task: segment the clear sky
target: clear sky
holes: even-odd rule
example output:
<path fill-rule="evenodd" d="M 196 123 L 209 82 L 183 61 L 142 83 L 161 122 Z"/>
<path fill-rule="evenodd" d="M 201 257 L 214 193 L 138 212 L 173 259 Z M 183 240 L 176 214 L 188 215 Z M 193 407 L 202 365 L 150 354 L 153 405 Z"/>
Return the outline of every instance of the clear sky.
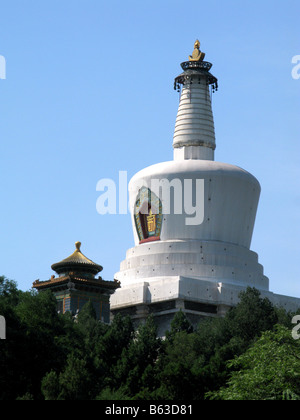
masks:
<path fill-rule="evenodd" d="M 213 63 L 212 73 L 219 79 L 219 91 L 212 96 L 217 141 L 216 160 L 237 165 L 252 173 L 261 183 L 262 190 L 251 249 L 259 254 L 259 260 L 270 280 L 270 291 L 300 297 L 299 209 L 300 149 L 299 107 L 300 81 L 292 78 L 292 57 L 300 54 L 299 35 L 300 0 L 212 0 L 208 1 L 134 0 L 11 0 L 0 4 L 0 55 L 6 59 L 6 80 L 0 80 L 0 191 L 1 195 L 0 226 L 0 274 L 17 281 L 19 288 L 28 290 L 35 279 L 46 280 L 52 275 L 51 265 L 73 253 L 75 241 L 81 241 L 83 253 L 104 267 L 103 278 L 112 280 L 126 254 L 126 250 L 134 246 L 130 215 L 99 215 L 96 210 L 97 182 L 104 177 L 118 181 L 119 171 L 128 171 L 128 179 L 145 166 L 173 159 L 172 140 L 179 99 L 173 88 L 173 80 L 181 71 L 180 64 L 192 53 L 194 41 L 199 38 L 207 60 Z"/>

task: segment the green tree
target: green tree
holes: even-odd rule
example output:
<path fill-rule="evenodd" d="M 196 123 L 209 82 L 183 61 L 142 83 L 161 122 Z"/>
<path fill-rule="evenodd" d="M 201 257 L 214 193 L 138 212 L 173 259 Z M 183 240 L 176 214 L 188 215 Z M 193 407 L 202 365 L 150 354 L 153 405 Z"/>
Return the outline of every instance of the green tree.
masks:
<path fill-rule="evenodd" d="M 229 329 L 232 336 L 239 337 L 247 344 L 249 344 L 264 331 L 271 329 L 278 321 L 278 315 L 276 309 L 269 299 L 265 298 L 261 298 L 261 294 L 257 289 L 248 287 L 245 292 L 241 292 L 239 296 L 240 302 L 227 313 L 225 318 Z"/>
<path fill-rule="evenodd" d="M 110 369 L 110 367 L 115 365 L 119 360 L 124 349 L 126 349 L 129 345 L 133 336 L 134 331 L 132 322 L 130 317 L 128 316 L 123 317 L 120 313 L 114 317 L 114 318 L 111 324 L 103 336 L 99 338 L 99 339 L 95 346 L 96 356 L 96 363 L 104 369 Z"/>
<path fill-rule="evenodd" d="M 133 397 L 142 392 L 143 393 L 145 389 L 151 391 L 155 388 L 155 372 L 154 367 L 158 357 L 161 346 L 161 340 L 157 336 L 157 327 L 154 321 L 153 316 L 149 316 L 144 324 L 140 324 L 133 338 L 130 342 L 128 348 L 123 348 L 121 356 L 113 371 L 113 375 L 118 384 L 124 384 L 125 388 L 124 389 L 126 394 Z"/>
<path fill-rule="evenodd" d="M 130 317 L 116 316 L 110 325 L 106 325 L 96 319 L 91 301 L 83 308 L 75 321 L 71 314 L 57 315 L 55 297 L 49 292 L 40 293 L 19 291 L 15 282 L 0 276 L 0 314 L 6 317 L 7 339 L 0 351 L 0 400 L 31 399 L 64 400 L 105 399 L 204 399 L 205 395 L 215 398 L 277 398 L 296 399 L 299 395 L 297 352 L 289 353 L 288 349 L 299 350 L 299 345 L 286 336 L 277 340 L 269 350 L 265 341 L 265 351 L 260 357 L 258 352 L 247 350 L 260 341 L 277 322 L 290 328 L 292 315 L 275 307 L 256 290 L 250 288 L 241 294 L 240 303 L 229 311 L 224 318 L 206 318 L 194 332 L 184 313 L 180 311 L 175 316 L 165 340 L 158 339 L 156 325 L 152 316 L 134 332 Z M 244 382 L 252 383 L 247 395 L 246 384 L 239 384 L 230 390 L 230 381 L 239 380 L 233 375 L 238 371 L 245 373 Z M 260 361 L 255 372 L 260 372 L 260 378 L 251 378 L 251 359 Z M 267 360 L 279 351 L 275 366 Z M 278 380 L 271 380 L 276 370 Z M 227 364 L 234 359 L 240 362 Z M 270 373 L 263 361 L 270 367 Z M 286 365 L 279 360 L 287 360 Z"/>
<path fill-rule="evenodd" d="M 50 291 L 39 293 L 33 291 L 23 293 L 16 308 L 16 312 L 22 322 L 26 327 L 28 333 L 33 335 L 38 338 L 45 340 L 46 336 L 52 343 L 54 335 L 61 332 L 61 324 L 60 319 L 57 313 L 56 303 L 56 299 Z"/>
<path fill-rule="evenodd" d="M 4 277 L 0 277 L 0 314 L 5 317 L 6 323 L 6 340 L 1 342 L 0 361 L 0 400 L 15 400 L 16 398 L 25 394 L 27 389 L 26 378 L 27 374 L 26 371 L 26 349 L 28 345 L 28 340 L 25 329 L 16 313 L 16 306 L 20 295 L 16 289 L 15 283 L 9 280 Z"/>
<path fill-rule="evenodd" d="M 73 354 L 69 354 L 66 365 L 63 371 L 59 374 L 53 370 L 44 376 L 41 383 L 41 387 L 43 395 L 46 400 L 89 400 L 93 394 L 93 390 L 90 372 L 88 370 L 86 361 L 77 357 Z"/>
<path fill-rule="evenodd" d="M 46 401 L 47 400 L 57 400 L 60 394 L 61 390 L 59 382 L 59 376 L 56 372 L 52 370 L 52 371 L 45 375 L 43 379 L 42 378 L 41 387 L 42 393 Z"/>
<path fill-rule="evenodd" d="M 204 366 L 204 357 L 199 352 L 199 338 L 196 333 L 189 333 L 186 331 L 179 331 L 174 335 L 172 340 L 167 342 L 165 348 L 165 354 L 160 358 L 157 369 L 159 378 L 160 386 L 154 393 L 155 398 L 166 400 L 174 400 L 178 401 L 188 399 L 198 399 L 199 390 L 202 388 L 202 377 L 201 373 Z"/>
<path fill-rule="evenodd" d="M 123 388 L 122 387 L 113 392 L 110 388 L 106 388 L 102 390 L 100 394 L 96 397 L 96 400 L 113 401 L 130 400 L 130 399 L 126 394 Z"/>
<path fill-rule="evenodd" d="M 68 355 L 72 353 L 81 358 L 85 351 L 85 341 L 82 328 L 81 330 L 75 322 L 70 312 L 66 312 L 65 314 L 59 314 L 59 318 L 61 323 L 61 333 L 55 336 L 55 344 L 59 350 L 60 356 L 57 365 L 63 368 L 65 365 Z"/>
<path fill-rule="evenodd" d="M 93 305 L 91 301 L 88 301 L 83 307 L 79 313 L 77 317 L 76 321 L 75 330 L 76 328 L 81 336 L 82 344 L 84 344 L 83 350 L 86 356 L 93 358 L 95 357 L 95 348 L 97 344 L 102 338 L 109 329 L 107 325 L 97 319 L 96 312 Z"/>
<path fill-rule="evenodd" d="M 234 369 L 231 373 L 227 386 L 222 388 L 216 392 L 208 393 L 208 397 L 212 399 L 235 400 L 269 400 L 300 399 L 300 341 L 294 340 L 291 335 L 291 330 L 281 325 L 276 325 L 273 331 L 267 331 L 243 354 L 228 363 L 231 370 Z"/>
<path fill-rule="evenodd" d="M 193 327 L 192 325 L 180 308 L 180 310 L 175 315 L 171 323 L 171 330 L 166 332 L 166 339 L 170 341 L 172 341 L 177 333 L 182 331 L 186 331 L 188 333 L 192 333 L 193 331 Z"/>
<path fill-rule="evenodd" d="M 78 358 L 71 353 L 68 358 L 66 367 L 63 372 L 59 376 L 59 380 L 60 392 L 59 399 L 68 400 L 89 400 L 93 392 L 92 383 L 90 373 L 87 367 L 86 361 Z"/>
<path fill-rule="evenodd" d="M 32 292 L 23 292 L 17 291 L 15 284 L 9 281 L 1 281 L 0 310 L 6 319 L 7 327 L 7 339 L 5 343 L 5 351 L 1 352 L 0 358 L 1 368 L 1 399 L 14 399 L 27 395 L 32 395 L 36 400 L 42 397 L 40 389 L 41 384 L 41 380 L 47 371 L 56 367 L 60 358 L 60 351 L 55 342 L 55 337 L 62 332 L 59 318 L 56 312 L 56 301 L 52 294 L 48 293 L 37 294 Z"/>
<path fill-rule="evenodd" d="M 5 276 L 0 276 L 0 299 L 4 304 L 5 300 L 8 304 L 9 303 L 16 305 L 22 292 L 19 291 L 17 287 L 17 283 L 15 281 L 7 279 Z"/>
<path fill-rule="evenodd" d="M 37 385 L 36 380 L 42 378 L 46 372 L 51 370 L 51 368 L 58 368 L 63 361 L 60 348 L 57 345 L 56 338 L 63 333 L 62 318 L 58 315 L 56 307 L 56 300 L 54 296 L 50 291 L 40 293 L 32 292 L 23 293 L 15 310 L 20 320 L 23 329 L 26 330 L 27 341 L 27 345 L 24 349 L 25 361 L 28 356 L 27 364 L 27 368 L 30 369 L 31 375 L 36 387 Z M 36 393 L 32 391 L 34 396 Z"/>

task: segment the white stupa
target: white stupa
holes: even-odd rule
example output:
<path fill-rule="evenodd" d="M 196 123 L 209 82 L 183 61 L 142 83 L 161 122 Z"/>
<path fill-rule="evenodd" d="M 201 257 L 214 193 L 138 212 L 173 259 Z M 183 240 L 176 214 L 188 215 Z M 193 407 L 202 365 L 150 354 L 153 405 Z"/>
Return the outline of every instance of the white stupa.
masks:
<path fill-rule="evenodd" d="M 300 299 L 272 294 L 269 290 L 269 280 L 264 274 L 262 265 L 258 261 L 258 255 L 250 249 L 260 192 L 260 184 L 254 176 L 237 166 L 214 161 L 215 139 L 214 123 L 211 102 L 211 93 L 218 89 L 218 80 L 209 72 L 213 64 L 203 61 L 205 54 L 200 51 L 200 43 L 196 40 L 194 52 L 187 62 L 181 64 L 183 71 L 175 80 L 175 88 L 182 91 L 176 120 L 173 145 L 175 160 L 150 166 L 136 174 L 129 183 L 130 204 L 135 242 L 135 247 L 127 251 L 126 259 L 121 263 L 120 271 L 114 276 L 122 285 L 111 298 L 111 314 L 119 312 L 130 315 L 137 324 L 150 314 L 154 315 L 159 326 L 159 334 L 163 336 L 177 310 L 182 309 L 193 324 L 197 324 L 200 318 L 207 316 L 223 316 L 226 310 L 238 302 L 240 292 L 250 286 L 258 289 L 273 302 L 290 310 L 296 310 L 300 305 Z"/>

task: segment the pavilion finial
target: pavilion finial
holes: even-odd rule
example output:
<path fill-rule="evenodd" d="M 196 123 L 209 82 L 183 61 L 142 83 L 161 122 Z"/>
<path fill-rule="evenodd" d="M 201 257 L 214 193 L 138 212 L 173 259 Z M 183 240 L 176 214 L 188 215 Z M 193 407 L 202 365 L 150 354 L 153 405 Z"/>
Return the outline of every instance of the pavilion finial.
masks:
<path fill-rule="evenodd" d="M 81 242 L 77 242 L 75 243 L 76 249 L 76 250 L 80 252 L 81 251 L 80 247 L 81 249 Z"/>

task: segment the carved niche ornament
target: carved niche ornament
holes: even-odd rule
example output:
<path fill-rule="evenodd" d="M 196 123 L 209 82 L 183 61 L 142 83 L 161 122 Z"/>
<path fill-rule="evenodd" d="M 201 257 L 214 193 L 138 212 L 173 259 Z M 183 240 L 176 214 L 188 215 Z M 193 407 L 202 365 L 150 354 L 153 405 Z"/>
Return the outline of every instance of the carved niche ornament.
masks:
<path fill-rule="evenodd" d="M 134 216 L 136 228 L 139 237 L 140 243 L 160 240 L 160 237 L 162 225 L 162 204 L 160 199 L 149 189 L 143 186 L 139 191 L 136 201 L 134 211 Z"/>

